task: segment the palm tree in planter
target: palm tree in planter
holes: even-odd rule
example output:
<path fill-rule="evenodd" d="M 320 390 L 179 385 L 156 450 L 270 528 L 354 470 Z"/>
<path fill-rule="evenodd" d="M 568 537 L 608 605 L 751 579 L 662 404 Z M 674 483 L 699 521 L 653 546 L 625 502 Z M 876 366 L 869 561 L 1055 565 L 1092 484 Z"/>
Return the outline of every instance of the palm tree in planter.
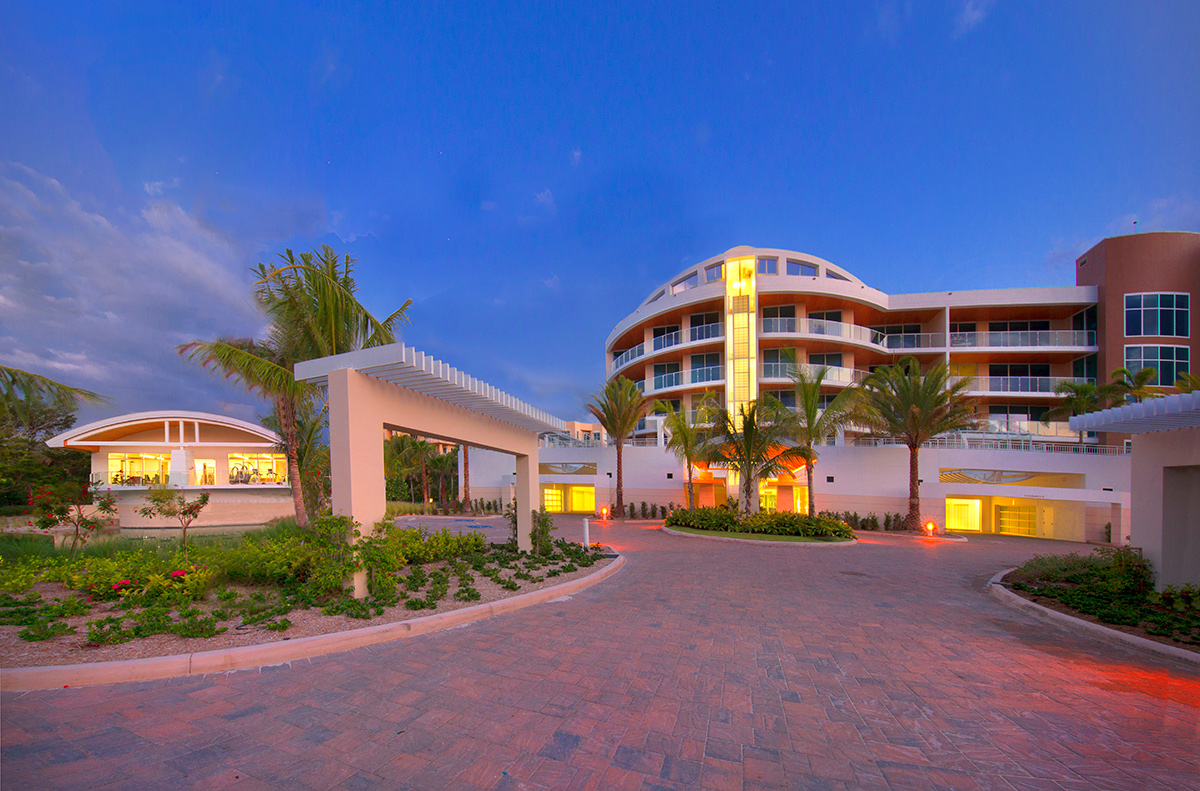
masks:
<path fill-rule="evenodd" d="M 693 465 L 701 459 L 705 436 L 703 424 L 689 418 L 688 412 L 682 411 L 676 412 L 671 404 L 660 401 L 655 403 L 654 408 L 655 413 L 665 413 L 664 427 L 670 434 L 666 444 L 667 449 L 673 452 L 678 461 L 687 467 L 687 509 L 694 509 Z"/>
<path fill-rule="evenodd" d="M 1131 399 L 1138 403 L 1149 399 L 1162 398 L 1164 394 L 1150 388 L 1150 384 L 1157 376 L 1157 369 L 1150 367 L 1144 367 L 1133 373 L 1127 368 L 1117 368 L 1112 375 L 1112 381 L 1110 386 L 1112 393 L 1123 400 Z"/>
<path fill-rule="evenodd" d="M 1062 401 L 1047 410 L 1042 419 L 1044 425 L 1053 420 L 1061 420 L 1103 409 L 1114 393 L 1112 385 L 1100 385 L 1090 382 L 1079 382 L 1064 380 L 1055 385 L 1054 392 L 1063 397 Z M 1080 445 L 1084 442 L 1085 431 L 1081 429 L 1078 433 Z"/>
<path fill-rule="evenodd" d="M 790 414 L 774 398 L 740 404 L 736 416 L 725 409 L 718 408 L 703 410 L 706 422 L 712 420 L 706 436 L 704 456 L 707 461 L 724 467 L 738 476 L 741 491 L 740 510 L 745 516 L 759 511 L 758 484 L 760 479 L 770 477 L 791 469 L 791 465 L 804 460 L 802 449 L 790 443 L 791 425 Z"/>
<path fill-rule="evenodd" d="M 855 421 L 861 411 L 861 390 L 853 384 L 847 386 L 822 407 L 821 388 L 829 369 L 823 366 L 811 374 L 805 366 L 796 366 L 792 374 L 796 405 L 791 418 L 793 431 L 807 470 L 808 513 L 816 516 L 814 463 L 819 455 L 815 447 L 837 433 L 843 427 Z"/>
<path fill-rule="evenodd" d="M 617 377 L 609 382 L 600 393 L 593 395 L 593 402 L 587 405 L 588 409 L 608 434 L 611 442 L 615 445 L 617 468 L 616 499 L 614 515 L 624 515 L 623 486 L 623 445 L 632 435 L 648 408 L 648 401 L 634 382 L 624 377 Z"/>
<path fill-rule="evenodd" d="M 298 524 L 305 528 L 309 524 L 297 454 L 299 442 L 297 416 L 321 396 L 318 388 L 293 378 L 294 364 L 321 357 L 395 342 L 394 330 L 405 318 L 411 299 L 381 322 L 357 301 L 351 256 L 340 258 L 330 247 L 295 256 L 290 249 L 280 255 L 280 265 L 260 264 L 251 270 L 257 277 L 253 297 L 270 322 L 264 339 L 219 338 L 213 341 L 194 341 L 177 347 L 177 352 L 207 369 L 223 374 L 271 401 L 278 419 L 287 457 L 288 473 Z"/>
<path fill-rule="evenodd" d="M 919 449 L 926 442 L 941 434 L 977 427 L 978 421 L 975 416 L 975 401 L 966 395 L 972 380 L 969 376 L 952 383 L 947 365 L 939 363 L 923 375 L 916 357 L 905 356 L 895 364 L 878 368 L 864 382 L 864 406 L 861 419 L 879 435 L 895 437 L 901 440 L 909 449 L 909 507 L 904 523 L 906 529 L 917 531 L 921 525 L 919 490 Z"/>

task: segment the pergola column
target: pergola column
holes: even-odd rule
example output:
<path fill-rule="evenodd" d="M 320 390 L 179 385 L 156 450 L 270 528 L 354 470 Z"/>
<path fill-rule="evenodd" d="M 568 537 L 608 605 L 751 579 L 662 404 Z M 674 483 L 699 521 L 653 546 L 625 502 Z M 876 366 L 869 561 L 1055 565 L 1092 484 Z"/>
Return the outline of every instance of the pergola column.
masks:
<path fill-rule="evenodd" d="M 339 369 L 329 372 L 328 383 L 332 493 L 332 509 L 335 514 L 349 516 L 362 525 L 362 532 L 369 535 L 374 533 L 374 525 L 386 514 L 386 500 L 381 416 L 377 414 L 370 391 L 373 383 L 370 378 L 352 369 Z M 367 596 L 366 571 L 356 571 L 353 577 L 355 599 Z M 356 543 L 358 538 L 351 536 L 351 541 Z"/>
<path fill-rule="evenodd" d="M 536 467 L 537 463 L 537 452 L 535 447 L 531 455 L 516 455 L 516 467 L 515 506 L 517 513 L 517 536 L 518 548 L 525 551 L 532 551 L 531 533 L 533 524 L 532 513 L 539 501 L 539 479 Z"/>

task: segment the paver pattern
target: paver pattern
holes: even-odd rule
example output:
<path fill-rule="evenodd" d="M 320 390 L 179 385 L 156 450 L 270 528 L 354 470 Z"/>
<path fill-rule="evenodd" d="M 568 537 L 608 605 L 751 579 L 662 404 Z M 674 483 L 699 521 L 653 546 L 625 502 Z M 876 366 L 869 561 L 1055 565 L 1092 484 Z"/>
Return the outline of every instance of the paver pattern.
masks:
<path fill-rule="evenodd" d="M 0 696 L 0 777 L 6 789 L 645 789 L 768 789 L 1200 789 L 1200 672 L 1035 621 L 996 602 L 982 590 L 989 576 L 1036 553 L 1072 551 L 1078 545 L 978 536 L 965 545 L 880 536 L 846 548 L 732 544 L 672 536 L 636 523 L 592 528 L 593 536 L 625 552 L 630 562 L 616 577 L 568 599 L 422 637 L 256 672 Z M 564 519 L 562 534 L 578 533 L 578 522 Z"/>

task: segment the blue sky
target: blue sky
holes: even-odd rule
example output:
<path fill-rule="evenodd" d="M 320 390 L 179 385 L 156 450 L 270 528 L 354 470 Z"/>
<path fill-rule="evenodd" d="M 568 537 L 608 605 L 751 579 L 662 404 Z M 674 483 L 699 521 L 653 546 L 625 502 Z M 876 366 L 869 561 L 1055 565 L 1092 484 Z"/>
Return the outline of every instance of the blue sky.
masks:
<path fill-rule="evenodd" d="M 1073 283 L 1073 259 L 1105 236 L 1141 230 L 1200 230 L 1200 3 L 931 0 L 926 2 L 717 4 L 415 3 L 346 8 L 293 4 L 4 3 L 0 17 L 0 361 L 110 395 L 112 404 L 85 412 L 84 419 L 144 409 L 189 408 L 251 417 L 261 406 L 243 391 L 187 365 L 172 350 L 187 339 L 256 333 L 263 323 L 250 304 L 248 267 L 283 250 L 326 243 L 356 258 L 361 298 L 378 316 L 413 298 L 405 341 L 563 418 L 578 418 L 603 377 L 603 342 L 609 330 L 656 286 L 686 266 L 743 243 L 799 250 L 828 259 L 888 293 Z"/>

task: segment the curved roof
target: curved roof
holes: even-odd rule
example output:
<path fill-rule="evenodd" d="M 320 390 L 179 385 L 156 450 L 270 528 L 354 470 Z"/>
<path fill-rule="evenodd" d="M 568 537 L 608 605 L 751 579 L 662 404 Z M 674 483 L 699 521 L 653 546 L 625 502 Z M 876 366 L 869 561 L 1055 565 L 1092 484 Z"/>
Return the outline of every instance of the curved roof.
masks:
<path fill-rule="evenodd" d="M 224 415 L 200 412 L 175 410 L 160 410 L 126 414 L 104 419 L 73 428 L 46 441 L 49 446 L 59 448 L 95 446 L 99 443 L 112 444 L 134 435 L 158 429 L 164 429 L 164 443 L 168 425 L 173 428 L 182 422 L 186 429 L 204 425 L 235 429 L 249 434 L 260 443 L 276 445 L 282 441 L 279 435 L 257 424 Z M 181 443 L 177 434 L 176 439 L 169 444 L 195 444 L 187 441 Z M 132 439 L 131 444 L 140 441 Z M 234 444 L 227 441 L 220 444 Z"/>

